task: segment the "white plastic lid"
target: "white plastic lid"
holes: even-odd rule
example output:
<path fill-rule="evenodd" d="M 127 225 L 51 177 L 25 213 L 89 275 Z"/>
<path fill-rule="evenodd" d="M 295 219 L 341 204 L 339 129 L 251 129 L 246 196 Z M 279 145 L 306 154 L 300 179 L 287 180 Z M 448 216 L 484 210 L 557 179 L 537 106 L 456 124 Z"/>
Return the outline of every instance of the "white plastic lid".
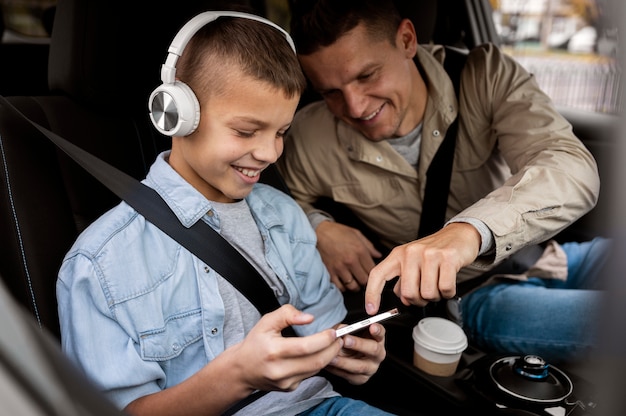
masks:
<path fill-rule="evenodd" d="M 467 338 L 461 327 L 449 320 L 437 317 L 430 317 L 421 319 L 413 329 L 413 339 L 415 343 L 420 345 L 424 348 L 442 354 L 456 354 L 465 350 L 468 344 Z"/>

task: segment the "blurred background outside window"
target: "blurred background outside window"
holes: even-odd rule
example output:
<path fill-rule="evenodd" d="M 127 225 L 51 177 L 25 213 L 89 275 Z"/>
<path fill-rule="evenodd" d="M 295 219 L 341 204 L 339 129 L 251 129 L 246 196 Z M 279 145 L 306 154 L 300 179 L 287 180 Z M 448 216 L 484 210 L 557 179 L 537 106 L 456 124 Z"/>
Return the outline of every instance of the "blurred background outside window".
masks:
<path fill-rule="evenodd" d="M 21 42 L 34 43 L 48 43 L 54 14 L 54 10 L 57 0 L 0 0 L 0 28 L 5 29 L 0 31 L 3 43 L 17 43 Z"/>
<path fill-rule="evenodd" d="M 589 111 L 615 114 L 620 112 L 620 84 L 621 70 L 618 59 L 618 38 L 617 27 L 608 7 L 608 0 L 490 0 L 494 13 L 494 22 L 501 39 L 503 49 L 518 60 L 524 67 L 534 74 L 542 89 L 549 94 L 558 106 Z"/>

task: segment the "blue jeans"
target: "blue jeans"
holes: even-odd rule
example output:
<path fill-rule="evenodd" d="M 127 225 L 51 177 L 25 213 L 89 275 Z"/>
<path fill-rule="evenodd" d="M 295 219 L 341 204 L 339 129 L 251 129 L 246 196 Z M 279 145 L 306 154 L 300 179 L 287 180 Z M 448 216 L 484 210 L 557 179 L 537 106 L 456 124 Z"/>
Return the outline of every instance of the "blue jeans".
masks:
<path fill-rule="evenodd" d="M 597 238 L 585 243 L 567 243 L 563 245 L 568 261 L 568 277 L 566 281 L 533 277 L 527 281 L 498 283 L 481 288 L 462 298 L 463 326 L 472 344 L 484 351 L 519 355 L 535 354 L 552 364 L 583 359 L 592 351 L 597 337 L 597 329 L 604 304 L 604 295 L 602 291 L 603 267 L 609 255 L 611 241 L 603 238 Z"/>
<path fill-rule="evenodd" d="M 345 397 L 334 397 L 325 400 L 318 405 L 299 414 L 298 416 L 346 416 L 350 415 L 361 416 L 392 416 L 392 414 L 372 406 L 362 401 L 352 399 Z"/>

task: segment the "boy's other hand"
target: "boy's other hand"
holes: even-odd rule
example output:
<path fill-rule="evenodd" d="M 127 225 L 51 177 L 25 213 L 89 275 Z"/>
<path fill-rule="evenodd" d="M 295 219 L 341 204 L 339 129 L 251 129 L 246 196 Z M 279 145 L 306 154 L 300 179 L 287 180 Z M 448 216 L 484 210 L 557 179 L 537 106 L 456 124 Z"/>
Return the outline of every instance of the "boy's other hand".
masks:
<path fill-rule="evenodd" d="M 352 384 L 357 385 L 363 384 L 368 381 L 373 374 L 378 370 L 380 364 L 386 356 L 385 343 L 385 335 L 386 331 L 383 325 L 375 323 L 367 328 L 367 333 L 362 337 L 352 334 L 343 336 L 344 342 L 343 347 L 327 368 L 328 371 L 347 380 Z"/>

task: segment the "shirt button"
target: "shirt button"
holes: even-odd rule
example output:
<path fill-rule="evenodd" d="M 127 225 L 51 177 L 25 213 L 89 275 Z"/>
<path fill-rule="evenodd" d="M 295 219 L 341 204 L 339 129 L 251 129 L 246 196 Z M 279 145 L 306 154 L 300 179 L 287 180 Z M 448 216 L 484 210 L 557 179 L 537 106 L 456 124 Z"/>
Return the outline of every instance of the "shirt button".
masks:
<path fill-rule="evenodd" d="M 213 210 L 209 210 L 207 213 L 207 214 L 209 217 L 213 217 L 214 216 L 214 212 Z"/>
<path fill-rule="evenodd" d="M 439 130 L 434 130 L 432 134 L 433 134 L 434 137 L 439 137 L 440 135 L 440 134 Z"/>
<path fill-rule="evenodd" d="M 505 247 L 505 251 L 510 251 L 512 248 L 512 246 L 513 245 L 509 244 Z"/>
<path fill-rule="evenodd" d="M 205 273 L 209 273 L 210 270 L 209 266 L 205 265 L 204 268 Z"/>
<path fill-rule="evenodd" d="M 218 333 L 218 329 L 216 328 L 212 328 L 211 333 L 212 335 L 216 335 Z"/>
<path fill-rule="evenodd" d="M 175 343 L 172 346 L 173 351 L 178 351 L 180 348 L 179 344 Z"/>
<path fill-rule="evenodd" d="M 376 161 L 378 162 L 382 162 L 383 161 L 383 157 L 379 155 L 379 156 L 376 157 Z"/>

